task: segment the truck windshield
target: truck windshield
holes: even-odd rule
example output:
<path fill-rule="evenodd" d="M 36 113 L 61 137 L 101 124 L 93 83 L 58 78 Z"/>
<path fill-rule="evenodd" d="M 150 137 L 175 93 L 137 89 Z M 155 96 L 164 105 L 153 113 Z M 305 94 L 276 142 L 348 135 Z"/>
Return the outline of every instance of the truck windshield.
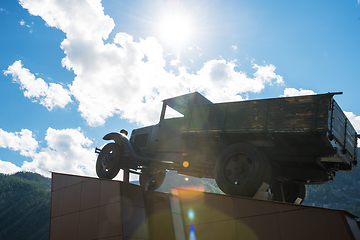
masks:
<path fill-rule="evenodd" d="M 185 116 L 181 113 L 175 110 L 168 105 L 167 105 L 165 113 L 165 115 L 164 119 L 168 119 L 175 118 L 183 117 Z"/>

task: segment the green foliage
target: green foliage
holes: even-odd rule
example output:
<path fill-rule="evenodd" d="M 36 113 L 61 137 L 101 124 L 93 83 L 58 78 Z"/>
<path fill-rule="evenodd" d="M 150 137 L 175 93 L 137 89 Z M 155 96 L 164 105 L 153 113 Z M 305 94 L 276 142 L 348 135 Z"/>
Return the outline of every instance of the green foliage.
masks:
<path fill-rule="evenodd" d="M 25 172 L 20 172 L 13 175 L 8 175 L 0 174 L 0 239 L 15 239 L 20 240 L 24 239 L 31 240 L 48 239 L 50 208 L 50 189 L 51 179 L 47 178 L 35 173 Z"/>
<path fill-rule="evenodd" d="M 14 176 L 29 180 L 30 181 L 35 182 L 39 185 L 45 188 L 46 189 L 50 190 L 51 188 L 51 179 L 49 178 L 44 177 L 41 175 L 30 172 L 18 172 L 13 175 Z"/>
<path fill-rule="evenodd" d="M 306 198 L 303 203 L 305 205 L 324 207 L 328 208 L 346 210 L 357 216 L 360 216 L 360 194 L 359 190 L 360 178 L 360 171 L 359 167 L 355 167 L 353 172 L 338 172 L 335 177 L 333 181 L 320 185 L 308 185 L 306 188 L 307 192 L 306 194 Z M 358 158 L 359 160 L 360 152 L 358 147 Z"/>

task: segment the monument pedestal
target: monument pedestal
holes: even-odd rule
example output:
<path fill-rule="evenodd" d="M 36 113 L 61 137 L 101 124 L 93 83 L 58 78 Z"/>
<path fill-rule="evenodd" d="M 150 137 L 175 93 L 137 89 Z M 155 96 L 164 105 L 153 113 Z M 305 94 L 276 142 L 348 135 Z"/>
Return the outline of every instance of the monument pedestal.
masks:
<path fill-rule="evenodd" d="M 83 240 L 87 239 L 108 240 L 138 239 L 159 240 L 177 240 L 242 239 L 317 239 L 360 239 L 360 231 L 354 215 L 345 211 L 268 201 L 181 189 L 174 189 L 173 194 L 149 191 L 145 193 L 143 188 L 137 185 L 124 182 L 56 173 L 52 173 L 52 185 L 49 240 Z"/>

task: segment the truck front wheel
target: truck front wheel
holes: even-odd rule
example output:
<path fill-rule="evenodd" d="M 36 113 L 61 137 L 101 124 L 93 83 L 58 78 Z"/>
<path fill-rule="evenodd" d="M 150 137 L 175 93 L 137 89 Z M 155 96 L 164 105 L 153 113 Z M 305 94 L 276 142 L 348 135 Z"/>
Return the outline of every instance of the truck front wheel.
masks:
<path fill-rule="evenodd" d="M 123 154 L 123 151 L 121 147 L 115 143 L 109 143 L 102 148 L 98 156 L 96 164 L 96 171 L 99 178 L 112 179 L 117 175 L 121 167 L 121 162 Z"/>
<path fill-rule="evenodd" d="M 236 143 L 226 148 L 220 155 L 215 167 L 215 179 L 219 187 L 224 193 L 232 195 L 248 197 L 253 197 L 260 187 L 263 182 L 270 183 L 271 177 L 271 166 L 265 155 L 260 152 L 254 147 L 248 144 L 242 143 Z"/>

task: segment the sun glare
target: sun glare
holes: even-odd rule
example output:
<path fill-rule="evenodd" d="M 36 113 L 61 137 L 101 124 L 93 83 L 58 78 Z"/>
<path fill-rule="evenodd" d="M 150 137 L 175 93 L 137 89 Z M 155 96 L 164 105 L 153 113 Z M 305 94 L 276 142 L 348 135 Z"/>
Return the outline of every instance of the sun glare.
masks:
<path fill-rule="evenodd" d="M 175 15 L 171 16 L 167 16 L 163 19 L 161 24 L 160 25 L 160 31 L 161 37 L 165 40 L 167 44 L 174 45 L 181 45 L 188 41 L 190 39 L 192 32 L 191 26 L 188 19 L 186 17 L 178 15 Z"/>

